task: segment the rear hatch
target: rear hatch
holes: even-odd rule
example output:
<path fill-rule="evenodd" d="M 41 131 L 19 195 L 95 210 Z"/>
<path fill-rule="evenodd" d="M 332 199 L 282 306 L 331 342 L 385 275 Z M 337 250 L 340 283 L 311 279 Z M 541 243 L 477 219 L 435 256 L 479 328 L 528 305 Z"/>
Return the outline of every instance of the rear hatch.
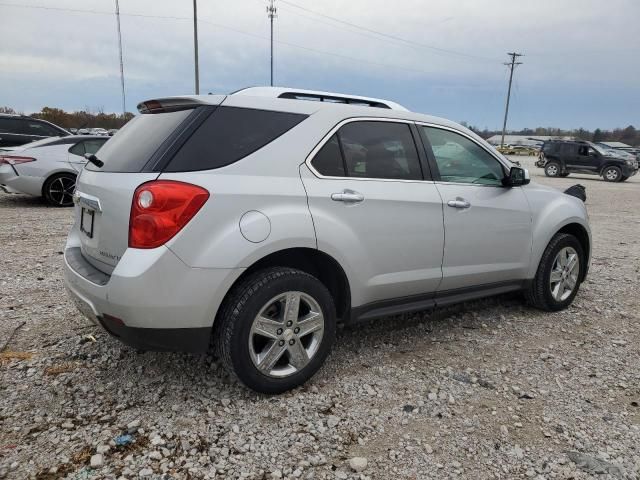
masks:
<path fill-rule="evenodd" d="M 156 179 L 160 174 L 163 158 L 178 148 L 190 133 L 189 128 L 210 112 L 223 100 L 225 96 L 208 96 L 206 104 L 197 98 L 175 99 L 147 102 L 138 106 L 143 113 L 133 118 L 99 150 L 96 157 L 104 163 L 101 168 L 89 162 L 78 178 L 76 186 L 75 227 L 81 240 L 81 248 L 84 258 L 103 273 L 111 274 L 128 246 L 128 233 L 132 200 L 136 188 L 143 183 Z"/>

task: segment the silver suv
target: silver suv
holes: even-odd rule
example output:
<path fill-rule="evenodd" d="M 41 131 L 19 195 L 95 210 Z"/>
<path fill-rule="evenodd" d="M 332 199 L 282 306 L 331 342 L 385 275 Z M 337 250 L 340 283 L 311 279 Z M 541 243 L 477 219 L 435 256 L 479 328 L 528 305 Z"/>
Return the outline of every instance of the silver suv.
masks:
<path fill-rule="evenodd" d="M 205 352 L 211 343 L 224 364 L 248 387 L 264 393 L 280 393 L 304 383 L 321 367 L 334 343 L 337 321 L 344 323 L 426 309 L 510 291 L 523 291 L 532 306 L 551 311 L 563 309 L 572 302 L 589 269 L 591 237 L 585 205 L 575 197 L 530 182 L 527 171 L 512 164 L 479 137 L 457 123 L 416 113 L 385 100 L 262 86 L 230 94 L 159 99 L 140 103 L 138 115 L 105 144 L 77 178 L 75 220 L 64 252 L 66 286 L 81 312 L 123 342 L 142 349 Z"/>

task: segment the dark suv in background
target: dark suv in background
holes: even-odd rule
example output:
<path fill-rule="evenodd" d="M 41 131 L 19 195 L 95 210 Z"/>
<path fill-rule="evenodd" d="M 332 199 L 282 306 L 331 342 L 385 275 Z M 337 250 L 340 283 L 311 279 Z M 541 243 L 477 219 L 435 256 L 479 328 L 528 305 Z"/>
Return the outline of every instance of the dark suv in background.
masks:
<path fill-rule="evenodd" d="M 47 121 L 36 119 L 26 116 L 18 115 L 0 114 L 0 147 L 9 147 L 18 146 L 49 137 L 55 137 L 70 136 L 69 132 L 58 126 Z"/>
<path fill-rule="evenodd" d="M 602 176 L 605 181 L 614 182 L 625 181 L 638 172 L 638 164 L 636 160 L 625 159 L 618 156 L 614 151 L 605 149 L 590 142 L 581 141 L 552 140 L 544 142 L 540 155 L 540 160 L 537 165 L 543 167 L 547 176 L 552 177 L 565 177 L 572 173 L 592 174 Z"/>

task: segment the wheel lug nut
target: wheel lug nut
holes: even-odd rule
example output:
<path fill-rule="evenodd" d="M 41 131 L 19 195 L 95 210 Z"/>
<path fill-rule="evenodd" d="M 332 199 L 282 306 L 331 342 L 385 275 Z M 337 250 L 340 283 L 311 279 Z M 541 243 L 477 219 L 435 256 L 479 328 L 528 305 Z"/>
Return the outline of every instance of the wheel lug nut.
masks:
<path fill-rule="evenodd" d="M 294 333 L 297 334 L 299 333 L 300 329 L 301 328 L 297 327 L 294 329 Z"/>
<path fill-rule="evenodd" d="M 285 342 L 284 340 L 280 340 L 279 343 L 280 346 L 282 346 L 286 343 Z"/>
<path fill-rule="evenodd" d="M 280 329 L 277 330 L 277 335 L 282 335 L 283 331 L 284 330 L 280 328 Z"/>
<path fill-rule="evenodd" d="M 290 339 L 289 343 L 290 345 L 294 345 L 295 344 L 295 340 L 294 339 Z"/>
<path fill-rule="evenodd" d="M 293 326 L 292 325 L 293 322 L 292 321 L 288 321 L 286 325 L 287 325 L 287 327 Z"/>

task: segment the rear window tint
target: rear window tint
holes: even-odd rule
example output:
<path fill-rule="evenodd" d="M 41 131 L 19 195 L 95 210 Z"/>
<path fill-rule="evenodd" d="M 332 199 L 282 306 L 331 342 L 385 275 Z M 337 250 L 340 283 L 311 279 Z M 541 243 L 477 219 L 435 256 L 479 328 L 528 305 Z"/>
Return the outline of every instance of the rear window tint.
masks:
<path fill-rule="evenodd" d="M 104 162 L 104 166 L 99 168 L 89 162 L 85 168 L 91 170 L 109 172 L 140 172 L 162 144 L 187 118 L 194 110 L 188 109 L 167 113 L 141 114 L 136 116 L 131 120 L 99 150 L 98 158 Z"/>
<path fill-rule="evenodd" d="M 216 169 L 233 163 L 247 156 L 268 144 L 304 120 L 308 116 L 299 114 L 271 111 L 222 106 L 217 108 L 198 128 L 177 153 L 164 170 L 170 172 L 177 172 Z"/>
<path fill-rule="evenodd" d="M 332 176 L 345 177 L 345 171 L 344 164 L 336 133 L 331 138 L 316 154 L 312 162 L 313 167 L 323 176 Z"/>

